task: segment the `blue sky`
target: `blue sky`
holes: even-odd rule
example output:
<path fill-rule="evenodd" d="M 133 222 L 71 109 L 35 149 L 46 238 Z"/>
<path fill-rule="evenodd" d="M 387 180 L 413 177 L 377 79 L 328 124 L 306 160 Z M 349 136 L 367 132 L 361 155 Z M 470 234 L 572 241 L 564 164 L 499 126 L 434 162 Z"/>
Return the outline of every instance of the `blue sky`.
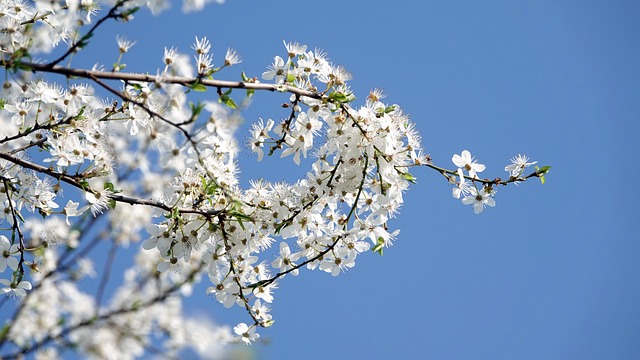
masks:
<path fill-rule="evenodd" d="M 276 55 L 284 55 L 283 39 L 325 49 L 334 63 L 343 65 L 353 73 L 352 87 L 362 100 L 371 88 L 384 88 L 389 102 L 401 105 L 422 132 L 424 147 L 437 164 L 452 168 L 451 156 L 467 148 L 487 166 L 486 177 L 506 176 L 503 167 L 519 152 L 553 167 L 544 186 L 535 181 L 499 189 L 495 207 L 478 216 L 451 196 L 450 189 L 437 173 L 424 169 L 417 171 L 418 182 L 408 193 L 401 214 L 390 225 L 401 230 L 398 242 L 381 257 L 374 254 L 359 257 L 357 267 L 334 279 L 327 273 L 304 271 L 301 276 L 284 278 L 273 305 L 274 327 L 261 332 L 270 344 L 253 347 L 257 359 L 305 358 L 488 359 L 635 359 L 640 351 L 640 233 L 635 182 L 640 173 L 637 161 L 640 130 L 640 51 L 638 15 L 640 3 L 629 1 L 385 1 L 349 2 L 330 0 L 321 2 L 228 0 L 223 6 L 209 6 L 201 13 L 182 15 L 178 7 L 155 18 L 143 10 L 132 23 L 110 25 L 110 31 L 96 37 L 81 61 L 111 64 L 115 59 L 115 32 L 138 41 L 125 58 L 129 71 L 156 72 L 165 46 L 175 46 L 188 53 L 195 36 L 210 38 L 219 62 L 228 46 L 242 54 L 244 63 L 217 76 L 221 79 L 238 80 L 240 70 L 258 77 Z M 288 161 L 267 160 L 258 164 L 247 149 L 241 161 L 243 182 L 260 177 L 275 180 L 291 180 L 307 172 Z M 204 294 L 204 287 L 189 300 L 194 314 L 206 314 L 221 323 L 235 324 L 248 319 L 240 310 L 228 311 Z M 282 94 L 260 93 L 244 117 L 248 125 L 259 117 L 285 117 L 279 104 L 287 99 Z"/>

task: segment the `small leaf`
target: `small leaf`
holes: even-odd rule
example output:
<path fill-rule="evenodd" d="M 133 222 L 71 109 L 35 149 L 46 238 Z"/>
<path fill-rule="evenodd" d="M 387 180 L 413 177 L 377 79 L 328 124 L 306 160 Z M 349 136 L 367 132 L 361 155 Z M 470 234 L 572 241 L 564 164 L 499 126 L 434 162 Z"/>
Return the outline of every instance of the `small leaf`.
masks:
<path fill-rule="evenodd" d="M 201 83 L 195 82 L 196 83 L 192 83 L 190 86 L 191 89 L 197 92 L 205 92 L 207 91 L 207 87 Z"/>
<path fill-rule="evenodd" d="M 237 212 L 230 212 L 229 215 L 235 217 L 238 221 L 242 220 L 246 220 L 252 222 L 253 222 L 253 218 L 250 216 L 243 213 Z"/>
<path fill-rule="evenodd" d="M 416 178 L 411 174 L 407 172 L 405 173 L 401 173 L 402 177 L 406 180 L 412 183 L 416 184 Z"/>
<path fill-rule="evenodd" d="M 383 256 L 384 243 L 384 239 L 381 237 L 380 236 L 377 240 L 377 244 L 373 247 L 372 251 L 376 253 L 379 253 L 380 256 Z"/>
<path fill-rule="evenodd" d="M 352 94 L 348 94 L 348 95 L 341 92 L 333 92 L 329 94 L 329 99 L 342 104 L 344 103 L 348 103 L 356 99 L 354 95 Z"/>
<path fill-rule="evenodd" d="M 192 111 L 192 117 L 198 117 L 201 112 L 204 108 L 206 106 L 198 101 L 198 103 L 196 104 L 191 103 L 189 104 Z"/>
<path fill-rule="evenodd" d="M 392 112 L 396 110 L 397 108 L 397 106 L 395 105 L 389 105 L 391 106 L 387 106 L 384 110 L 385 114 L 386 112 L 387 114 Z"/>
<path fill-rule="evenodd" d="M 11 327 L 10 324 L 12 323 L 6 323 L 0 330 L 0 341 L 4 340 L 8 333 Z"/>
<path fill-rule="evenodd" d="M 221 94 L 220 97 L 219 101 L 222 103 L 223 103 L 232 109 L 237 109 L 237 105 L 236 104 L 232 98 L 224 94 Z"/>
<path fill-rule="evenodd" d="M 109 182 L 105 182 L 107 183 L 104 183 L 103 188 L 109 190 L 113 192 L 115 188 L 113 184 L 114 183 Z"/>
<path fill-rule="evenodd" d="M 546 175 L 549 171 L 551 167 L 552 166 L 544 166 L 541 168 L 540 169 L 537 165 L 535 168 L 536 170 L 536 174 L 540 179 L 542 184 L 545 184 L 546 180 L 544 175 Z"/>
<path fill-rule="evenodd" d="M 199 100 L 197 104 L 193 104 L 191 101 L 189 104 L 190 108 L 192 112 L 191 116 L 189 120 L 190 123 L 195 122 L 198 118 L 203 109 L 204 109 L 205 105 L 201 103 L 200 104 Z"/>
<path fill-rule="evenodd" d="M 134 14 L 139 10 L 140 10 L 140 6 L 135 6 L 137 7 L 133 7 L 122 13 L 125 17 L 128 17 Z"/>

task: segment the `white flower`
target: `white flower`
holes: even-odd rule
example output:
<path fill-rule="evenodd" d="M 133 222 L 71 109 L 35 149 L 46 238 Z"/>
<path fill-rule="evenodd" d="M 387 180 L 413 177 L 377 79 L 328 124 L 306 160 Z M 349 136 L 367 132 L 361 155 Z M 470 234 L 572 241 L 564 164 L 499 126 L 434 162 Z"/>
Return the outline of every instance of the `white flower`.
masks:
<path fill-rule="evenodd" d="M 199 40 L 197 36 L 196 39 L 196 43 L 191 47 L 197 52 L 195 53 L 199 55 L 204 54 L 210 53 L 209 52 L 211 48 L 211 44 L 207 38 L 206 37 L 206 36 Z"/>
<path fill-rule="evenodd" d="M 470 177 L 477 178 L 476 174 L 485 170 L 485 165 L 477 163 L 475 159 L 472 158 L 471 154 L 468 150 L 464 150 L 460 155 L 454 154 L 452 158 L 453 163 L 460 168 L 463 168 L 468 171 Z"/>
<path fill-rule="evenodd" d="M 270 313 L 269 315 L 270 308 L 266 305 L 262 305 L 261 301 L 259 299 L 254 302 L 252 309 L 258 319 L 262 320 L 264 324 L 268 324 L 272 323 L 272 317 Z"/>
<path fill-rule="evenodd" d="M 30 282 L 25 280 L 21 281 L 17 284 L 15 284 L 6 279 L 0 279 L 0 283 L 6 287 L 0 288 L 0 295 L 3 294 L 12 295 L 19 298 L 26 296 L 26 291 L 32 289 L 32 286 Z"/>
<path fill-rule="evenodd" d="M 172 47 L 173 48 L 168 49 L 165 47 L 163 60 L 165 64 L 165 68 L 164 73 L 165 73 L 171 68 L 173 75 L 182 76 L 186 76 L 190 77 L 193 73 L 193 68 L 190 62 L 188 57 L 183 54 L 179 53 L 177 49 Z"/>
<path fill-rule="evenodd" d="M 296 42 L 294 42 L 288 43 L 284 41 L 283 42 L 285 46 L 289 57 L 292 58 L 299 55 L 303 54 L 306 50 L 307 46 L 306 45 L 302 45 Z"/>
<path fill-rule="evenodd" d="M 98 214 L 101 214 L 104 210 L 108 209 L 109 203 L 109 197 L 112 193 L 109 189 L 104 189 L 100 191 L 94 190 L 94 193 L 89 191 L 85 192 L 85 197 L 87 201 L 91 204 L 91 211 L 94 217 Z"/>
<path fill-rule="evenodd" d="M 529 158 L 525 155 L 519 154 L 517 156 L 511 159 L 512 164 L 506 166 L 505 171 L 509 172 L 511 177 L 518 177 L 523 173 L 525 168 L 529 166 L 537 163 L 537 161 L 532 162 L 528 162 Z"/>
<path fill-rule="evenodd" d="M 335 255 L 325 257 L 320 264 L 320 269 L 324 271 L 332 274 L 332 276 L 338 276 L 341 271 L 345 271 L 349 268 L 355 267 L 355 262 L 353 258 L 348 257 L 348 250 L 344 248 L 339 248 L 334 250 Z"/>
<path fill-rule="evenodd" d="M 275 56 L 273 64 L 268 67 L 268 71 L 262 73 L 262 77 L 266 80 L 270 80 L 275 78 L 275 83 L 282 83 L 285 79 L 287 72 L 286 66 L 288 65 L 288 62 L 285 64 L 284 60 L 279 56 Z"/>
<path fill-rule="evenodd" d="M 470 193 L 471 185 L 465 181 L 465 180 L 462 168 L 458 168 L 458 172 L 459 182 L 458 182 L 456 187 L 452 190 L 452 194 L 454 198 L 459 199 L 462 195 L 466 195 Z M 450 178 L 454 178 L 453 176 Z M 456 180 L 451 180 L 454 181 Z"/>
<path fill-rule="evenodd" d="M 238 64 L 242 62 L 242 61 L 240 57 L 234 49 L 229 48 L 226 53 L 224 62 L 226 66 L 230 66 Z"/>
<path fill-rule="evenodd" d="M 27 103 L 25 100 L 14 105 L 10 104 L 5 104 L 5 110 L 13 114 L 11 121 L 14 125 L 18 126 L 22 126 L 25 122 L 26 117 L 29 113 L 31 109 L 31 104 Z"/>
<path fill-rule="evenodd" d="M 29 84 L 26 93 L 27 101 L 36 102 L 40 101 L 44 103 L 53 103 L 63 96 L 60 91 L 56 86 L 50 86 L 43 81 L 40 81 L 36 83 L 33 82 Z"/>
<path fill-rule="evenodd" d="M 117 34 L 116 39 L 120 53 L 125 53 L 136 43 L 135 41 L 131 41 L 127 39 L 123 36 L 122 35 L 118 35 Z"/>
<path fill-rule="evenodd" d="M 209 69 L 210 71 L 213 66 L 213 56 L 210 54 L 199 54 L 196 58 L 195 56 L 196 61 L 196 65 L 197 71 L 199 75 L 208 75 Z"/>
<path fill-rule="evenodd" d="M 80 216 L 87 208 L 86 206 L 80 209 L 78 209 L 79 204 L 80 203 L 69 200 L 66 205 L 63 211 L 66 217 L 66 221 L 67 225 L 70 225 L 69 218 L 70 217 Z"/>
<path fill-rule="evenodd" d="M 466 205 L 473 205 L 474 213 L 479 214 L 483 211 L 485 206 L 495 207 L 495 200 L 490 196 L 490 192 L 483 191 L 479 193 L 473 186 L 470 190 L 470 195 L 462 199 L 462 203 Z"/>
<path fill-rule="evenodd" d="M 4 272 L 7 266 L 15 271 L 18 267 L 18 261 L 13 255 L 18 254 L 18 244 L 11 245 L 7 237 L 0 235 L 0 273 Z"/>
<path fill-rule="evenodd" d="M 252 341 L 256 341 L 260 336 L 259 334 L 255 333 L 255 326 L 250 327 L 244 323 L 240 323 L 234 327 L 234 333 L 239 336 L 241 341 L 247 345 L 250 345 Z"/>
<path fill-rule="evenodd" d="M 258 157 L 258 161 L 262 160 L 264 154 L 262 148 L 266 139 L 269 135 L 268 134 L 272 129 L 274 125 L 274 121 L 271 119 L 268 120 L 266 125 L 264 124 L 262 118 L 257 123 L 252 124 L 251 137 L 249 143 L 253 152 L 257 153 Z"/>
<path fill-rule="evenodd" d="M 300 253 L 291 254 L 291 251 L 287 243 L 281 241 L 280 246 L 280 256 L 273 261 L 271 265 L 275 268 L 279 268 L 280 272 L 284 272 L 294 267 L 294 262 L 298 260 L 300 256 Z M 298 269 L 290 271 L 294 276 L 298 275 Z"/>

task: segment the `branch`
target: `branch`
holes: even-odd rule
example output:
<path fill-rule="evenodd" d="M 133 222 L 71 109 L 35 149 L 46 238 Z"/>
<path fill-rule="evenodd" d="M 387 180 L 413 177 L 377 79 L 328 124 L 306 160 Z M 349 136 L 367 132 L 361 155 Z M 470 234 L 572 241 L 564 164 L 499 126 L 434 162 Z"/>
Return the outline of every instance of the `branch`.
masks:
<path fill-rule="evenodd" d="M 532 177 L 539 177 L 542 175 L 544 175 L 542 171 L 535 171 L 527 176 L 521 177 L 522 176 L 515 177 L 511 176 L 508 180 L 503 180 L 498 177 L 493 180 L 476 178 L 464 175 L 464 178 L 473 182 L 477 182 L 481 183 L 485 185 L 507 185 L 511 183 L 519 182 L 524 181 Z M 439 172 L 448 178 L 447 174 L 452 175 L 458 175 L 457 171 L 449 170 L 429 163 L 423 165 L 427 167 L 435 170 Z"/>
<path fill-rule="evenodd" d="M 195 77 L 165 76 L 131 73 L 99 71 L 69 68 L 56 65 L 52 66 L 28 62 L 23 62 L 20 65 L 35 72 L 43 72 L 60 74 L 70 77 L 76 77 L 94 80 L 101 79 L 144 82 L 155 83 L 164 83 L 177 84 L 187 86 L 195 84 L 201 84 L 208 87 L 212 87 L 240 89 L 249 89 L 276 92 L 287 92 L 298 95 L 321 100 L 327 98 L 315 92 L 302 89 L 290 85 L 282 84 L 274 84 L 260 83 L 202 79 Z M 13 64 L 1 64 L 6 67 L 10 67 Z"/>
<path fill-rule="evenodd" d="M 93 190 L 80 183 L 78 179 L 63 173 L 60 173 L 40 165 L 32 163 L 6 153 L 0 152 L 0 158 L 16 164 L 50 176 L 71 185 L 84 191 L 95 192 Z M 170 212 L 175 208 L 158 201 L 134 198 L 110 193 L 109 198 L 117 202 L 127 203 L 133 205 L 143 205 L 150 206 Z M 226 210 L 203 210 L 183 208 L 184 209 L 177 209 L 178 212 L 183 213 L 189 213 L 202 215 L 206 217 L 216 216 Z"/>
<path fill-rule="evenodd" d="M 62 55 L 57 59 L 46 65 L 48 67 L 56 67 L 57 64 L 63 61 L 66 57 L 75 52 L 80 48 L 86 45 L 86 41 L 93 36 L 93 34 L 98 27 L 107 20 L 111 18 L 117 19 L 124 15 L 116 12 L 118 8 L 124 5 L 128 0 L 120 0 L 109 10 L 108 14 L 98 20 L 90 30 L 77 41 Z"/>
<path fill-rule="evenodd" d="M 33 344 L 26 346 L 14 353 L 2 356 L 2 359 L 20 359 L 25 355 L 41 348 L 48 343 L 62 338 L 71 332 L 87 326 L 93 325 L 102 320 L 107 320 L 114 316 L 135 312 L 148 307 L 165 300 L 183 286 L 192 281 L 202 268 L 202 264 L 192 270 L 184 281 L 178 282 L 155 297 L 142 303 L 135 303 L 131 306 L 109 311 L 103 314 L 64 328 L 55 334 L 51 334 Z"/>

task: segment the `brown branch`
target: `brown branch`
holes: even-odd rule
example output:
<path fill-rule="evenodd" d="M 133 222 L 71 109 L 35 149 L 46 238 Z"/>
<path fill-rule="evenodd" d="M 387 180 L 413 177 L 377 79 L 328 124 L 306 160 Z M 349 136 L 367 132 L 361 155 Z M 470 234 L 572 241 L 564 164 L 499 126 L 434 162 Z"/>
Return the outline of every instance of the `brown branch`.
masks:
<path fill-rule="evenodd" d="M 53 66 L 28 62 L 24 62 L 20 65 L 35 72 L 44 72 L 60 74 L 70 77 L 76 77 L 94 80 L 99 79 L 133 81 L 155 83 L 165 83 L 176 84 L 187 86 L 198 83 L 208 87 L 213 87 L 241 89 L 263 90 L 275 92 L 287 92 L 298 95 L 318 99 L 323 99 L 324 97 L 318 93 L 298 88 L 290 85 L 228 81 L 222 80 L 214 80 L 200 79 L 196 77 L 166 76 L 143 74 L 120 72 L 111 72 L 69 68 L 56 65 Z M 12 64 L 3 64 L 3 66 L 9 67 Z"/>
<path fill-rule="evenodd" d="M 57 172 L 51 169 L 19 158 L 6 153 L 0 152 L 0 158 L 21 166 L 50 176 L 82 190 L 91 192 L 95 191 L 85 186 L 75 177 L 62 173 Z M 158 201 L 130 197 L 114 194 L 110 194 L 109 198 L 119 202 L 127 203 L 131 205 L 143 205 L 150 206 L 170 212 L 175 208 Z M 181 213 L 189 213 L 202 215 L 206 217 L 215 216 L 225 211 L 223 210 L 201 210 L 184 208 L 176 210 Z"/>
<path fill-rule="evenodd" d="M 535 171 L 527 176 L 521 177 L 522 176 L 514 177 L 510 177 L 509 180 L 502 180 L 501 178 L 497 178 L 493 180 L 476 178 L 471 177 L 465 175 L 464 178 L 473 182 L 477 182 L 481 183 L 485 185 L 507 185 L 513 183 L 524 181 L 532 177 L 540 177 L 541 173 L 539 171 Z M 456 171 L 445 169 L 429 163 L 422 165 L 439 172 L 446 177 L 449 178 L 447 174 L 452 175 L 458 175 L 457 170 Z"/>
<path fill-rule="evenodd" d="M 57 59 L 46 65 L 48 67 L 54 67 L 61 62 L 71 54 L 77 51 L 81 47 L 83 46 L 85 41 L 91 37 L 98 27 L 102 24 L 107 20 L 111 18 L 118 19 L 116 18 L 122 17 L 122 14 L 117 13 L 117 9 L 124 5 L 128 0 L 121 0 L 116 3 L 109 11 L 105 16 L 99 19 L 87 33 L 81 37 L 79 41 L 77 41 L 62 55 Z"/>

